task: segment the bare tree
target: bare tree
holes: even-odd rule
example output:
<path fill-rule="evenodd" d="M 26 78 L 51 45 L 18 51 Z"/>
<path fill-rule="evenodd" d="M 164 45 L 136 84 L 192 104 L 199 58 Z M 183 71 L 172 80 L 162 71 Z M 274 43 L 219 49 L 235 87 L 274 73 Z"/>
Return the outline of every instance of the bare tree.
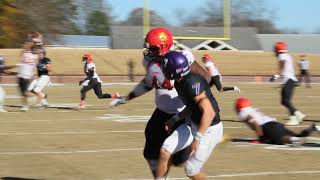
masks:
<path fill-rule="evenodd" d="M 132 10 L 128 17 L 128 19 L 120 23 L 120 25 L 137 26 L 142 26 L 143 24 L 143 15 L 144 9 L 142 8 L 137 8 L 133 10 Z M 151 26 L 166 26 L 168 25 L 166 21 L 160 15 L 154 11 L 151 11 L 149 12 L 150 16 L 150 20 Z"/>

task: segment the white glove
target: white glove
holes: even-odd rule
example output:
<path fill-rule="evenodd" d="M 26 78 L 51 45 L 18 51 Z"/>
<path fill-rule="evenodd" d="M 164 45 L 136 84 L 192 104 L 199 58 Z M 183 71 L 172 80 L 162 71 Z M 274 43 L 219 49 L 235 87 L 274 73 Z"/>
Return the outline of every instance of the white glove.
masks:
<path fill-rule="evenodd" d="M 126 104 L 128 101 L 126 96 L 122 96 L 124 97 L 121 97 L 117 99 L 115 99 L 110 102 L 110 106 L 115 107 L 120 106 L 118 105 Z"/>

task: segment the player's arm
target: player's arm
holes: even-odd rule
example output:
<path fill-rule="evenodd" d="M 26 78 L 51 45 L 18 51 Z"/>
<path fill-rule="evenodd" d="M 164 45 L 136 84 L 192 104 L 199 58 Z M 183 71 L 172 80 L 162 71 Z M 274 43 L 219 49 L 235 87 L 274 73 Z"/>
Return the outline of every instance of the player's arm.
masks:
<path fill-rule="evenodd" d="M 166 131 L 170 134 L 173 130 L 174 127 L 176 123 L 182 120 L 183 120 L 188 117 L 191 116 L 192 112 L 191 111 L 188 107 L 184 106 L 184 109 L 180 112 L 175 115 L 168 120 L 166 121 L 165 126 Z"/>
<path fill-rule="evenodd" d="M 16 72 L 8 71 L 8 70 L 16 67 L 16 65 L 12 65 L 8 66 L 6 65 L 2 65 L 4 66 L 0 66 L 0 70 L 4 71 L 1 73 L 8 75 L 16 75 L 17 73 Z"/>
<path fill-rule="evenodd" d="M 200 75 L 208 81 L 206 82 L 210 82 L 211 78 L 210 73 L 207 72 L 209 71 L 207 71 L 196 61 L 194 61 L 190 66 L 190 70 L 192 74 L 198 74 Z"/>
<path fill-rule="evenodd" d="M 249 116 L 248 116 L 246 120 L 244 121 L 251 129 L 255 131 L 258 136 L 261 137 L 264 135 L 263 132 L 263 130 L 261 126 L 255 121 L 253 117 Z"/>
<path fill-rule="evenodd" d="M 282 74 L 283 71 L 285 66 L 286 61 L 282 60 L 281 59 L 278 63 L 278 74 Z"/>
<path fill-rule="evenodd" d="M 118 97 L 119 98 L 114 100 L 109 104 L 114 107 L 124 104 L 128 102 L 128 101 L 138 97 L 141 96 L 147 92 L 148 92 L 154 88 L 146 82 L 146 78 L 144 78 L 144 79 L 140 81 L 138 85 L 136 85 L 134 89 L 126 96 Z"/>
<path fill-rule="evenodd" d="M 46 67 L 48 71 L 48 72 L 52 72 L 53 70 L 52 64 L 50 58 L 47 63 Z"/>
<path fill-rule="evenodd" d="M 285 66 L 286 61 L 284 60 L 279 60 L 278 63 L 278 69 L 277 74 L 273 75 L 270 79 L 270 81 L 274 81 L 278 79 L 279 77 L 280 79 L 280 73 L 281 75 L 283 71 Z"/>
<path fill-rule="evenodd" d="M 127 100 L 131 100 L 137 97 L 141 96 L 146 93 L 153 89 L 153 87 L 148 83 L 146 78 L 144 78 L 144 79 L 140 81 L 138 85 L 136 85 L 134 89 L 129 93 L 126 99 Z"/>
<path fill-rule="evenodd" d="M 202 92 L 202 93 L 194 97 L 194 100 L 198 106 L 202 113 L 201 119 L 200 122 L 198 129 L 198 133 L 196 134 L 200 133 L 202 136 L 210 126 L 216 114 L 214 110 L 210 101 L 206 95 L 205 92 Z"/>

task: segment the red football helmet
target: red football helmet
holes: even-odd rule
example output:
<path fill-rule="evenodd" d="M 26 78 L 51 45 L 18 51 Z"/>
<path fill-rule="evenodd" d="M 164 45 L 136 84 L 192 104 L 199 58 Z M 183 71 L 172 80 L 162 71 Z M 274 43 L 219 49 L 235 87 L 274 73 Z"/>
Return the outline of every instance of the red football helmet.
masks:
<path fill-rule="evenodd" d="M 205 53 L 202 57 L 202 61 L 205 62 L 211 61 L 212 59 L 212 57 L 209 53 Z"/>
<path fill-rule="evenodd" d="M 82 60 L 83 63 L 87 63 L 88 64 L 93 62 L 92 56 L 91 55 L 87 53 L 88 54 L 83 55 Z"/>
<path fill-rule="evenodd" d="M 286 43 L 284 42 L 276 42 L 274 47 L 274 51 L 277 53 L 281 53 L 286 52 L 288 51 L 288 47 Z"/>
<path fill-rule="evenodd" d="M 241 109 L 246 107 L 250 107 L 251 105 L 251 104 L 248 98 L 240 97 L 242 98 L 238 98 L 236 101 L 235 107 L 238 113 L 239 112 L 240 112 Z"/>
<path fill-rule="evenodd" d="M 167 29 L 160 27 L 150 30 L 147 34 L 145 40 L 145 45 L 144 45 L 150 55 L 155 56 L 164 56 L 168 51 L 169 53 L 170 49 L 173 45 L 173 37 L 171 31 L 170 31 Z"/>

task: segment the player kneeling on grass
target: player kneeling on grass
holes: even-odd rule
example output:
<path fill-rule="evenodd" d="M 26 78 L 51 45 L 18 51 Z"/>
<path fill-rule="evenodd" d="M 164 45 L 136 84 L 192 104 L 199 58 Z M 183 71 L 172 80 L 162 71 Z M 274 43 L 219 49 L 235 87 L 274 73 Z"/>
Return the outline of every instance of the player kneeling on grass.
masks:
<path fill-rule="evenodd" d="M 265 115 L 257 109 L 253 108 L 248 98 L 240 98 L 236 100 L 235 107 L 240 119 L 241 120 L 248 125 L 251 129 L 255 131 L 261 142 L 266 143 L 279 145 L 286 144 L 299 145 L 303 143 L 304 141 L 303 137 L 309 136 L 312 132 L 316 131 L 320 132 L 320 126 L 313 124 L 308 128 L 304 130 L 298 134 L 293 132 L 288 129 L 281 123 L 277 122 L 275 118 Z"/>
<path fill-rule="evenodd" d="M 102 93 L 101 84 L 102 82 L 96 72 L 96 67 L 90 54 L 85 54 L 82 58 L 82 62 L 84 65 L 84 71 L 86 75 L 86 78 L 78 83 L 82 86 L 81 92 L 80 90 L 81 95 L 81 99 L 79 107 L 80 109 L 84 109 L 86 107 L 85 103 L 86 93 L 87 92 L 92 89 L 93 89 L 96 95 L 99 99 L 112 98 L 120 98 L 120 97 L 119 93 L 111 94 L 106 93 L 104 94 Z"/>
<path fill-rule="evenodd" d="M 47 56 L 46 58 L 46 51 L 42 48 L 41 48 L 38 50 L 39 54 L 39 60 L 37 66 L 38 78 L 32 81 L 29 87 L 28 88 L 29 91 L 37 95 L 38 99 L 40 100 L 40 104 L 43 106 L 48 106 L 47 97 L 47 95 L 46 94 L 42 92 L 43 88 L 49 85 L 50 81 L 49 72 L 53 71 L 52 70 L 52 66 L 51 61 Z"/>
<path fill-rule="evenodd" d="M 208 72 L 211 77 L 210 84 L 209 82 L 210 86 L 211 86 L 215 85 L 218 91 L 222 92 L 225 91 L 235 91 L 240 92 L 239 86 L 238 88 L 237 86 L 231 87 L 222 87 L 221 80 L 221 75 L 218 70 L 214 63 L 212 58 L 210 54 L 209 53 L 205 53 L 202 58 L 202 62 L 204 63 L 204 66 Z"/>
<path fill-rule="evenodd" d="M 185 172 L 188 177 L 192 179 L 205 179 L 206 177 L 204 173 L 201 169 L 210 156 L 215 146 L 222 140 L 223 134 L 223 126 L 219 114 L 219 109 L 218 104 L 215 98 L 212 94 L 208 82 L 201 76 L 190 73 L 190 67 L 187 58 L 182 53 L 173 51 L 165 55 L 162 66 L 163 71 L 167 79 L 176 80 L 174 85 L 179 95 L 185 104 L 186 108 L 166 122 L 167 131 L 171 132 L 173 127 L 176 123 L 186 117 L 186 122 L 178 127 L 164 142 L 161 149 L 159 163 L 156 175 L 158 179 L 163 179 L 167 176 L 172 157 L 172 155 L 190 146 L 190 152 L 189 157 L 184 164 L 185 168 Z M 191 113 L 184 113 L 189 110 Z"/>

